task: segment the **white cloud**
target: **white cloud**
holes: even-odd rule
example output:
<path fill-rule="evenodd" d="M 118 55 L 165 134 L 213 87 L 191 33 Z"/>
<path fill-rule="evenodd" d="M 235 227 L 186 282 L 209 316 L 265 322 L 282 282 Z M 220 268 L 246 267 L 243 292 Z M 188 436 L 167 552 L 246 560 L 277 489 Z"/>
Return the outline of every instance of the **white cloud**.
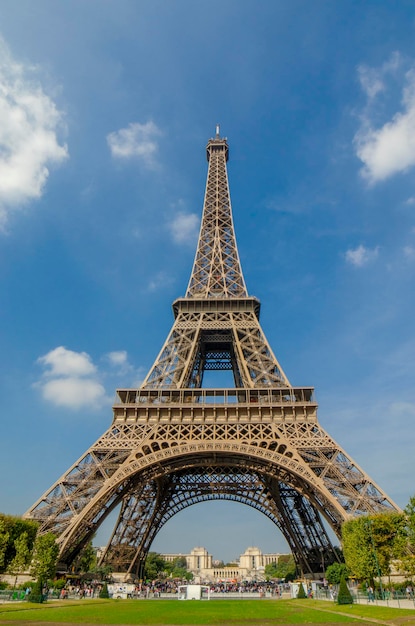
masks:
<path fill-rule="evenodd" d="M 158 151 L 157 137 L 161 135 L 160 129 L 151 121 L 144 124 L 136 123 L 130 123 L 128 127 L 112 132 L 107 135 L 107 140 L 111 153 L 114 158 L 124 159 L 137 158 L 141 160 L 146 167 L 153 168 L 156 166 L 156 158 Z"/>
<path fill-rule="evenodd" d="M 63 116 L 52 100 L 43 90 L 41 86 L 36 80 L 37 68 L 26 66 L 14 60 L 5 42 L 0 38 L 0 228 L 4 229 L 10 212 L 20 208 L 30 200 L 41 197 L 46 182 L 49 175 L 49 167 L 60 163 L 68 157 L 67 145 L 59 145 L 58 130 L 63 127 Z"/>
<path fill-rule="evenodd" d="M 128 362 L 128 358 L 127 351 L 115 351 L 108 353 L 106 356 L 108 360 L 112 365 L 117 366 L 124 365 Z"/>
<path fill-rule="evenodd" d="M 108 363 L 112 370 L 111 374 L 118 373 L 116 374 L 124 377 L 126 375 L 130 376 L 134 369 L 132 365 L 129 363 L 127 351 L 119 350 L 121 351 L 114 351 L 106 354 L 104 358 L 107 363 Z"/>
<path fill-rule="evenodd" d="M 361 267 L 372 261 L 376 259 L 378 255 L 379 249 L 378 247 L 371 249 L 367 248 L 361 245 L 356 248 L 347 250 L 345 254 L 346 261 L 356 267 Z"/>
<path fill-rule="evenodd" d="M 76 352 L 60 346 L 37 359 L 37 363 L 44 369 L 39 381 L 34 384 L 35 388 L 39 389 L 45 401 L 57 406 L 64 407 L 75 410 L 86 408 L 90 410 L 96 410 L 112 404 L 113 396 L 107 394 L 102 381 L 109 387 L 111 392 L 120 387 L 137 387 L 144 378 L 144 371 L 140 368 L 136 369 L 129 363 L 127 351 L 123 350 L 109 352 L 100 359 L 100 368 L 95 366 L 90 356 L 85 352 Z M 160 281 L 164 280 L 160 277 Z"/>
<path fill-rule="evenodd" d="M 415 165 L 415 69 L 410 69 L 405 75 L 402 93 L 402 110 L 395 113 L 391 119 L 378 128 L 374 127 L 371 118 L 372 112 L 368 107 L 361 118 L 361 127 L 354 137 L 354 141 L 357 157 L 365 164 L 361 170 L 362 175 L 370 183 L 374 184 L 398 173 L 405 172 Z M 395 55 L 389 63 L 384 65 L 380 71 L 359 68 L 360 80 L 369 100 L 369 104 L 374 105 L 372 101 L 379 92 L 386 88 L 380 77 L 389 71 L 396 70 L 399 65 L 399 56 Z"/>
<path fill-rule="evenodd" d="M 38 359 L 38 363 L 51 369 L 44 374 L 55 377 L 58 376 L 89 376 L 95 374 L 96 369 L 91 360 L 90 356 L 84 352 L 79 353 L 69 350 L 61 345 Z"/>
<path fill-rule="evenodd" d="M 75 352 L 60 346 L 41 357 L 37 361 L 44 369 L 42 378 L 36 385 L 41 391 L 43 398 L 47 401 L 57 406 L 62 406 L 73 409 L 78 409 L 83 407 L 98 408 L 109 401 L 105 393 L 105 389 L 98 379 L 98 372 L 89 355 L 84 352 Z"/>
<path fill-rule="evenodd" d="M 175 217 L 169 226 L 174 241 L 179 244 L 185 243 L 186 244 L 194 244 L 197 239 L 199 230 L 200 220 L 199 216 L 195 214 L 187 214 L 180 211 Z"/>
<path fill-rule="evenodd" d="M 93 408 L 100 407 L 106 400 L 105 389 L 98 381 L 88 378 L 77 378 L 69 377 L 67 378 L 58 378 L 44 382 L 42 385 L 42 394 L 45 400 L 55 405 L 74 409 L 78 409 L 86 407 Z"/>

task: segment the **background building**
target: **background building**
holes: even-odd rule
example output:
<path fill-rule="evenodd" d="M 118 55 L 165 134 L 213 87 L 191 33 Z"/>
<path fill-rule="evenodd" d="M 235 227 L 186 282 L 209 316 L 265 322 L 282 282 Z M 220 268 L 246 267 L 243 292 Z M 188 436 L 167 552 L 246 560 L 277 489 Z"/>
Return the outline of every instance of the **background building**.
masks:
<path fill-rule="evenodd" d="M 204 547 L 194 547 L 189 554 L 176 553 L 164 554 L 160 555 L 167 561 L 173 561 L 178 558 L 185 558 L 188 570 L 192 572 L 197 580 L 209 582 L 245 581 L 262 580 L 265 578 L 265 566 L 273 562 L 278 563 L 281 553 L 269 554 L 265 554 L 257 547 L 248 547 L 233 564 L 227 565 L 218 565 L 217 561 L 213 562 L 212 557 Z"/>

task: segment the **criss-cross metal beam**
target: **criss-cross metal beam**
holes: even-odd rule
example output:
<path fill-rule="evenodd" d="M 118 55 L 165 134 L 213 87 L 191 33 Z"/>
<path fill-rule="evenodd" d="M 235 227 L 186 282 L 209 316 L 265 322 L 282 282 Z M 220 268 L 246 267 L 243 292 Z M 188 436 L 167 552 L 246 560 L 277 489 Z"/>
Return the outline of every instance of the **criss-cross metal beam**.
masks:
<path fill-rule="evenodd" d="M 292 387 L 268 342 L 259 322 L 260 301 L 248 294 L 241 268 L 234 230 L 227 172 L 228 142 L 217 133 L 207 144 L 208 172 L 198 245 L 186 295 L 173 303 L 174 322 L 166 341 L 141 386 L 134 389 L 119 389 L 111 426 L 101 436 L 26 513 L 25 517 L 39 521 L 41 533 L 51 531 L 56 534 L 62 562 L 70 563 L 114 508 L 121 504 L 121 510 L 104 558 L 129 572 L 138 571 L 159 529 L 178 511 L 197 502 L 217 498 L 228 498 L 253 506 L 272 519 L 284 535 L 302 571 L 319 571 L 322 553 L 328 563 L 332 549 L 322 522 L 323 518 L 339 538 L 342 522 L 354 516 L 400 509 L 319 424 L 313 387 Z M 228 370 L 233 372 L 234 387 L 207 389 L 203 387 L 204 372 Z M 208 468 L 215 481 L 207 487 Z M 232 483 L 234 476 L 239 476 L 240 484 Z"/>

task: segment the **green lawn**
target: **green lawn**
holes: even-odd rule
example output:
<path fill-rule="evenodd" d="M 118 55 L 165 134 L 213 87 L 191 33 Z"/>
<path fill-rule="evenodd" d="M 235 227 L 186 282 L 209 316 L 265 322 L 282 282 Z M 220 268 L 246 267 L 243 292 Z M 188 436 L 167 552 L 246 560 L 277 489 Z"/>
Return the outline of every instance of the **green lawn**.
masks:
<path fill-rule="evenodd" d="M 34 605 L 29 603 L 7 604 L 0 605 L 0 624 L 15 622 L 20 624 L 30 622 L 34 624 L 41 622 L 65 624 L 146 625 L 216 625 L 239 626 L 250 625 L 263 626 L 294 624 L 324 624 L 381 623 L 393 626 L 400 623 L 406 626 L 415 625 L 415 611 L 363 605 L 341 606 L 325 602 L 310 600 L 224 600 L 198 601 L 152 600 L 91 600 L 49 602 L 44 605 Z"/>

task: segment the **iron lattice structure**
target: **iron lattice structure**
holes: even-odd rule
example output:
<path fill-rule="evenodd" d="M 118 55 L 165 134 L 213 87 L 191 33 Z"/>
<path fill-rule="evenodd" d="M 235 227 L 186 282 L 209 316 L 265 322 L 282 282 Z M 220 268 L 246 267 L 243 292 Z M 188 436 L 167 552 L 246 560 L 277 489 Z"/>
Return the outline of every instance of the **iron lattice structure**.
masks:
<path fill-rule="evenodd" d="M 337 558 L 322 519 L 339 538 L 341 524 L 350 517 L 399 509 L 318 423 L 313 387 L 292 387 L 269 345 L 259 323 L 260 301 L 248 295 L 240 263 L 234 231 L 227 172 L 228 145 L 217 129 L 216 136 L 207 143 L 208 173 L 201 226 L 194 264 L 186 295 L 173 303 L 174 324 L 161 351 L 140 388 L 118 390 L 111 426 L 59 480 L 26 512 L 25 517 L 39 521 L 42 532 L 53 531 L 58 538 L 61 562 L 70 564 L 110 512 L 119 505 L 120 513 L 101 561 L 111 564 L 115 571 L 138 576 L 153 541 L 162 526 L 176 513 L 195 503 L 215 499 L 233 500 L 255 508 L 271 519 L 284 535 L 299 567 L 309 573 L 321 571 L 322 555 L 327 565 Z M 230 370 L 235 387 L 207 389 L 202 386 L 204 373 L 210 370 Z"/>

